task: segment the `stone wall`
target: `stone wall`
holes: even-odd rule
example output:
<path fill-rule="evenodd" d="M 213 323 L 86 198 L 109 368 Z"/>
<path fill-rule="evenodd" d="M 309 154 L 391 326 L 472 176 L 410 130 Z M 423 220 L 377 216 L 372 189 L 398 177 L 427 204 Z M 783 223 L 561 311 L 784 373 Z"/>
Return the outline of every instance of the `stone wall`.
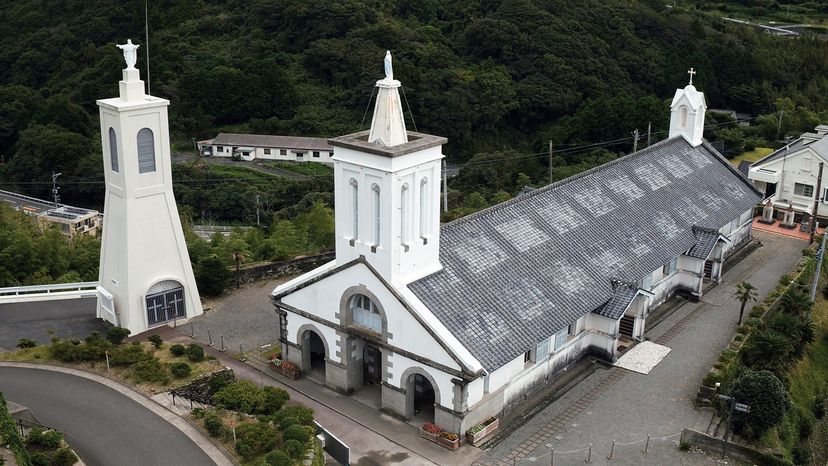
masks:
<path fill-rule="evenodd" d="M 249 283 L 264 279 L 276 278 L 288 275 L 300 274 L 315 268 L 334 259 L 336 254 L 332 251 L 328 251 L 320 254 L 282 261 L 251 265 L 240 268 L 240 283 Z M 231 265 L 230 269 L 235 273 L 235 267 Z"/>
<path fill-rule="evenodd" d="M 727 456 L 731 458 L 737 458 L 752 464 L 758 464 L 772 466 L 787 466 L 792 464 L 783 459 L 764 452 L 758 451 L 746 446 L 730 442 L 728 442 L 725 449 L 725 442 L 722 438 L 712 437 L 705 434 L 689 429 L 683 429 L 681 433 L 680 444 L 687 444 L 697 446 L 709 450 L 716 455 L 720 455 L 724 447 Z"/>

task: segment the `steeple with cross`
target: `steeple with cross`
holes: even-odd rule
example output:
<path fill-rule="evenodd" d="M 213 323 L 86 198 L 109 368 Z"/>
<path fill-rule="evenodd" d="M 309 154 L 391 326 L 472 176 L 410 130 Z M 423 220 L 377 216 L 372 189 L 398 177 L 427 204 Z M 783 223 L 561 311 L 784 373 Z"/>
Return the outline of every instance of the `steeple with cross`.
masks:
<path fill-rule="evenodd" d="M 690 77 L 689 84 L 682 89 L 677 89 L 671 104 L 671 113 L 669 137 L 671 138 L 681 134 L 694 147 L 700 145 L 703 141 L 703 135 L 706 106 L 705 98 L 703 93 L 697 90 L 693 84 L 694 75 L 697 73 L 694 68 L 690 68 L 687 72 Z"/>
<path fill-rule="evenodd" d="M 696 73 L 697 75 L 697 73 L 692 66 L 688 72 L 687 72 L 690 76 L 689 85 L 693 85 L 693 78 Z"/>

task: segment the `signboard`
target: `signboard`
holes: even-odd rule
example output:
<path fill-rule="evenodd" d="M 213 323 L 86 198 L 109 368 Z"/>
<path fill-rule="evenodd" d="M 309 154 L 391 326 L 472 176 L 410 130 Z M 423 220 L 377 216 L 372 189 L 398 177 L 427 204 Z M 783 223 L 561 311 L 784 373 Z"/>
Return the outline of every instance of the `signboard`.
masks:
<path fill-rule="evenodd" d="M 96 286 L 96 291 L 102 315 L 100 317 L 116 326 L 119 325 L 115 311 L 115 307 L 113 297 L 107 290 L 100 286 Z"/>
<path fill-rule="evenodd" d="M 329 431 L 320 425 L 318 422 L 314 421 L 317 427 L 317 434 L 321 435 L 324 439 L 324 451 L 342 466 L 350 466 L 350 450 L 348 446 Z"/>
<path fill-rule="evenodd" d="M 737 411 L 746 413 L 750 412 L 750 406 L 740 403 L 735 403 L 734 406 L 734 410 Z"/>

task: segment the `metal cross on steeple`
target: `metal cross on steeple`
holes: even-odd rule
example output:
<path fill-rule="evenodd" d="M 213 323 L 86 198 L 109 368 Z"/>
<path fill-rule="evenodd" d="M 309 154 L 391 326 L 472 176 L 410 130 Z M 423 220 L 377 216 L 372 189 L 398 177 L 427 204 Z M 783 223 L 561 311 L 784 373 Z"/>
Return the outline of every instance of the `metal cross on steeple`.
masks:
<path fill-rule="evenodd" d="M 690 78 L 689 85 L 693 85 L 693 77 L 697 72 L 691 66 L 691 68 L 688 72 L 688 73 L 690 76 Z"/>

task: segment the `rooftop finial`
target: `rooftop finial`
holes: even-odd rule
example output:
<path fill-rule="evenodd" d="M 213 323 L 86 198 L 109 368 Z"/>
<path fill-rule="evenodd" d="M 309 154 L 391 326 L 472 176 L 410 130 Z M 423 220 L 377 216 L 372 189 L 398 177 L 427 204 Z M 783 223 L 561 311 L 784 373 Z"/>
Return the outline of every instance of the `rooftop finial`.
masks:
<path fill-rule="evenodd" d="M 127 44 L 116 44 L 116 47 L 120 48 L 123 52 L 124 58 L 126 62 L 127 66 L 126 70 L 134 70 L 137 59 L 137 50 L 141 45 L 136 45 L 131 42 L 131 39 L 128 39 Z"/>
<path fill-rule="evenodd" d="M 688 73 L 690 76 L 689 85 L 693 85 L 693 76 L 698 73 L 691 67 L 691 68 L 688 72 Z"/>
<path fill-rule="evenodd" d="M 393 72 L 392 59 L 390 51 L 387 51 L 384 60 L 384 69 L 387 80 L 393 80 Z"/>

